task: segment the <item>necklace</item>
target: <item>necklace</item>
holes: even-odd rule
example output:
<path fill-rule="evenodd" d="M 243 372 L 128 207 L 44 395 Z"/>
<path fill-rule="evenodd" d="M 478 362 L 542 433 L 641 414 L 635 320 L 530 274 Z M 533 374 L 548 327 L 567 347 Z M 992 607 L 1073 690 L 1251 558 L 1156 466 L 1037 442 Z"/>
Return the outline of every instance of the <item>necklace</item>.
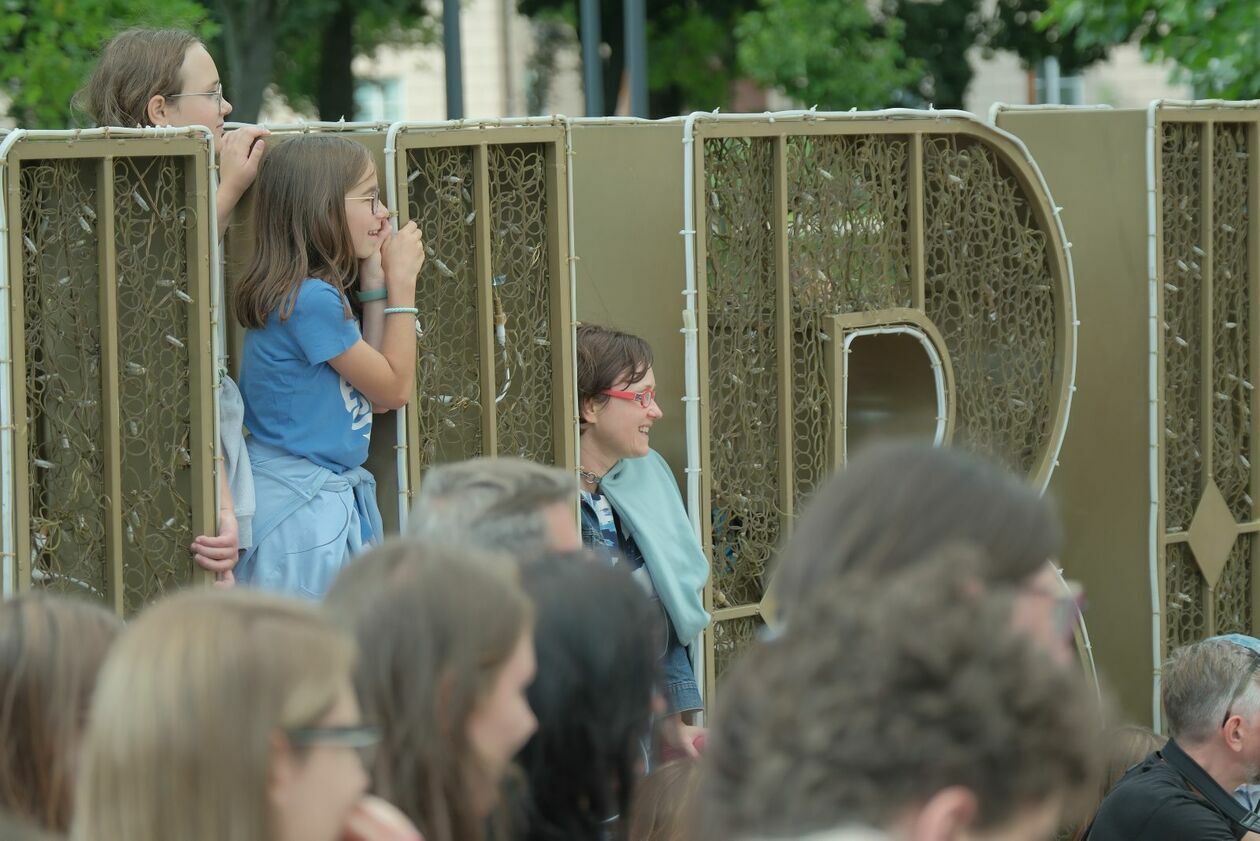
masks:
<path fill-rule="evenodd" d="M 597 474 L 584 468 L 579 465 L 579 474 L 582 481 L 591 485 L 597 487 L 602 479 L 604 475 Z"/>

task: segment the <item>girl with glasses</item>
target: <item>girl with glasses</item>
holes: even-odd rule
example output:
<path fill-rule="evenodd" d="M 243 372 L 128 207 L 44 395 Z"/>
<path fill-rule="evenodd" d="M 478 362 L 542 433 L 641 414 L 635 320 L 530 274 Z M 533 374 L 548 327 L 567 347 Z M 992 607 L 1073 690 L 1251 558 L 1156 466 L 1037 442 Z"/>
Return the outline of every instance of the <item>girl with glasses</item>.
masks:
<path fill-rule="evenodd" d="M 216 198 L 219 237 L 226 233 L 233 210 L 255 179 L 265 148 L 267 130 L 253 125 L 225 133 L 223 125 L 233 106 L 224 97 L 216 63 L 196 35 L 185 30 L 133 28 L 119 33 L 107 43 L 84 88 L 75 96 L 75 104 L 99 126 L 154 127 L 204 125 L 214 133 L 219 180 Z M 195 562 L 230 584 L 240 549 L 251 542 L 250 524 L 254 510 L 251 472 L 241 433 L 242 400 L 236 383 L 224 374 L 221 384 L 220 415 L 224 467 L 220 474 L 220 506 L 217 535 L 198 536 L 191 547 Z"/>
<path fill-rule="evenodd" d="M 580 420 L 581 510 L 583 541 L 630 569 L 657 605 L 663 648 L 661 659 L 665 714 L 659 728 L 665 756 L 696 756 L 702 732 L 684 721 L 703 708 L 689 650 L 710 620 L 701 598 L 710 568 L 689 522 L 679 490 L 666 460 L 650 448 L 650 430 L 663 413 L 656 400 L 652 350 L 641 338 L 594 325 L 580 325 L 576 335 Z"/>
<path fill-rule="evenodd" d="M 308 605 L 255 592 L 200 589 L 177 594 L 142 613 L 125 631 L 103 667 L 92 704 L 79 774 L 72 837 L 78 841 L 323 841 L 419 841 L 420 835 L 396 810 L 365 794 L 369 778 L 357 750 L 374 741 L 374 732 L 362 723 L 350 680 L 356 656 L 353 643 Z"/>
<path fill-rule="evenodd" d="M 388 209 L 379 201 L 376 169 L 365 147 L 342 137 L 299 135 L 272 149 L 261 168 L 255 189 L 255 251 L 233 290 L 233 310 L 246 331 L 241 364 L 241 384 L 248 449 L 257 495 L 252 544 L 243 555 L 235 574 L 242 583 L 319 599 L 352 555 L 381 539 L 383 532 L 372 474 L 365 469 L 373 412 L 401 408 L 414 390 L 416 355 L 415 286 L 425 254 L 415 222 L 392 234 Z"/>
<path fill-rule="evenodd" d="M 265 151 L 267 130 L 258 126 L 246 126 L 230 132 L 224 130 L 225 121 L 233 105 L 224 97 L 217 66 L 198 36 L 186 30 L 131 28 L 117 34 L 103 49 L 99 60 L 87 82 L 75 97 L 75 104 L 99 126 L 141 127 L 202 125 L 213 131 L 220 176 L 216 197 L 220 236 L 226 232 L 232 211 L 255 178 Z"/>

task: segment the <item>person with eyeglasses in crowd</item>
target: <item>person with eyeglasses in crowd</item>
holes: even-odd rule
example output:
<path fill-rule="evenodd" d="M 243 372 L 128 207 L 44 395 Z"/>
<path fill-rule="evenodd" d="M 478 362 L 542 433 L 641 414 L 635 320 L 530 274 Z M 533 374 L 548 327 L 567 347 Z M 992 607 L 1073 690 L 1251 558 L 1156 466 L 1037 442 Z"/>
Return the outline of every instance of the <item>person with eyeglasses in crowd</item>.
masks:
<path fill-rule="evenodd" d="M 1035 640 L 1060 664 L 1071 664 L 1075 653 L 1075 634 L 1084 604 L 1080 586 L 1062 579 L 1053 562 L 1062 551 L 1063 533 L 1053 502 L 1022 478 L 971 453 L 913 440 L 876 443 L 854 455 L 840 471 L 814 492 L 789 541 L 784 546 L 769 586 L 773 629 L 791 627 L 797 613 L 833 579 L 909 568 L 927 562 L 941 544 L 964 542 L 981 548 L 985 562 L 979 566 L 977 586 L 1016 586 L 1011 625 Z"/>
<path fill-rule="evenodd" d="M 374 747 L 379 734 L 362 720 L 351 682 L 357 656 L 354 640 L 331 625 L 313 604 L 240 588 L 221 590 L 204 588 L 176 593 L 144 611 L 124 631 L 102 667 L 91 708 L 79 766 L 71 838 L 81 841 L 422 841 L 420 834 L 398 809 L 366 793 L 369 781 L 362 752 Z"/>
<path fill-rule="evenodd" d="M 365 146 L 342 137 L 302 134 L 269 151 L 255 186 L 254 222 L 257 246 L 235 285 L 232 303 L 236 318 L 246 329 L 241 362 L 241 384 L 248 449 L 257 495 L 252 544 L 242 556 L 235 575 L 245 584 L 315 599 L 321 598 L 351 557 L 384 539 L 373 474 L 366 467 L 374 413 L 402 408 L 414 393 L 416 361 L 416 282 L 426 255 L 414 220 L 394 233 L 380 195 L 377 170 Z"/>
<path fill-rule="evenodd" d="M 143 127 L 206 126 L 213 134 L 219 177 L 216 199 L 219 238 L 226 234 L 234 209 L 255 179 L 266 149 L 267 129 L 252 125 L 225 132 L 225 121 L 233 106 L 224 96 L 217 66 L 201 40 L 193 32 L 177 29 L 129 28 L 117 34 L 106 44 L 84 87 L 76 94 L 73 104 L 98 126 Z M 195 562 L 229 584 L 241 550 L 252 542 L 251 525 L 254 507 L 252 475 L 242 433 L 243 402 L 237 384 L 225 374 L 221 375 L 220 420 L 224 463 L 220 472 L 218 534 L 198 536 L 190 547 Z"/>
<path fill-rule="evenodd" d="M 1079 670 L 1056 667 L 1046 649 L 1027 635 L 1008 632 L 1018 587 L 1008 584 L 974 587 L 988 559 L 975 543 L 947 542 L 931 550 L 920 564 L 819 580 L 817 597 L 801 604 L 780 636 L 757 641 L 729 673 L 716 708 L 689 840 L 705 841 L 1046 841 L 1075 816 L 1096 785 L 1103 706 Z M 1204 837 L 1186 833 L 1182 841 Z"/>
<path fill-rule="evenodd" d="M 1161 697 L 1170 737 L 1165 745 L 1127 772 L 1105 797 L 1084 837 L 1085 841 L 1227 841 L 1260 839 L 1257 816 L 1235 800 L 1234 791 L 1245 785 L 1260 783 L 1260 639 L 1233 633 L 1189 644 L 1174 651 L 1162 669 Z"/>
<path fill-rule="evenodd" d="M 583 542 L 628 568 L 658 606 L 664 714 L 657 727 L 664 757 L 698 756 L 704 732 L 692 722 L 703 706 L 689 650 L 711 619 L 702 602 L 710 567 L 690 524 L 678 487 L 667 461 L 650 447 L 650 431 L 663 414 L 656 398 L 652 348 L 640 337 L 592 324 L 582 324 L 576 330 L 577 374 L 580 421 L 580 510 Z"/>

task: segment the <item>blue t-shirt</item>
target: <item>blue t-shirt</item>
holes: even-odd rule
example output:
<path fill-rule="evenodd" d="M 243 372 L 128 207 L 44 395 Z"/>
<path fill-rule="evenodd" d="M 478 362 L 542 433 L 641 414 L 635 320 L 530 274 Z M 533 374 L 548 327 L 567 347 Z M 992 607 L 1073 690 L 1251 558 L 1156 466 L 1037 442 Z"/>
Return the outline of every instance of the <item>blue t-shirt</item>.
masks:
<path fill-rule="evenodd" d="M 306 458 L 323 467 L 338 472 L 361 466 L 366 461 L 372 422 L 372 403 L 336 372 L 328 362 L 354 345 L 362 337 L 356 320 L 346 317 L 342 293 L 327 282 L 313 278 L 303 281 L 290 318 L 281 321 L 278 310 L 270 315 L 264 328 L 246 331 L 240 381 L 245 408 L 245 425 L 255 439 Z"/>

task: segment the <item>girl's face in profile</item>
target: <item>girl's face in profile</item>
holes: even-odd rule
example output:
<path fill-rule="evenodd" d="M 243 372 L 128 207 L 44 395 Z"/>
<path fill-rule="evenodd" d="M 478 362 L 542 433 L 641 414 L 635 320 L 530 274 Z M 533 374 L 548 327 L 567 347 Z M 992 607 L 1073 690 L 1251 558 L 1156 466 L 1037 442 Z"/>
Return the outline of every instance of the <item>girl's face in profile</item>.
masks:
<path fill-rule="evenodd" d="M 537 729 L 537 721 L 528 703 L 526 691 L 533 680 L 536 667 L 533 636 L 531 631 L 521 635 L 512 654 L 502 667 L 487 694 L 477 702 L 468 719 L 467 726 L 468 740 L 497 783 L 516 754 Z M 477 798 L 488 811 L 493 804 L 493 792 L 479 792 Z"/>
<path fill-rule="evenodd" d="M 361 179 L 346 195 L 346 217 L 354 247 L 356 257 L 361 260 L 369 258 L 378 253 L 388 230 L 389 211 L 380 195 L 374 166 L 369 166 Z"/>
<path fill-rule="evenodd" d="M 225 119 L 232 111 L 232 104 L 222 97 L 222 89 L 216 64 L 204 46 L 198 43 L 190 47 L 186 53 L 180 74 L 184 86 L 175 95 L 167 98 L 167 124 L 173 126 L 204 125 L 212 130 L 217 141 L 222 139 Z"/>

